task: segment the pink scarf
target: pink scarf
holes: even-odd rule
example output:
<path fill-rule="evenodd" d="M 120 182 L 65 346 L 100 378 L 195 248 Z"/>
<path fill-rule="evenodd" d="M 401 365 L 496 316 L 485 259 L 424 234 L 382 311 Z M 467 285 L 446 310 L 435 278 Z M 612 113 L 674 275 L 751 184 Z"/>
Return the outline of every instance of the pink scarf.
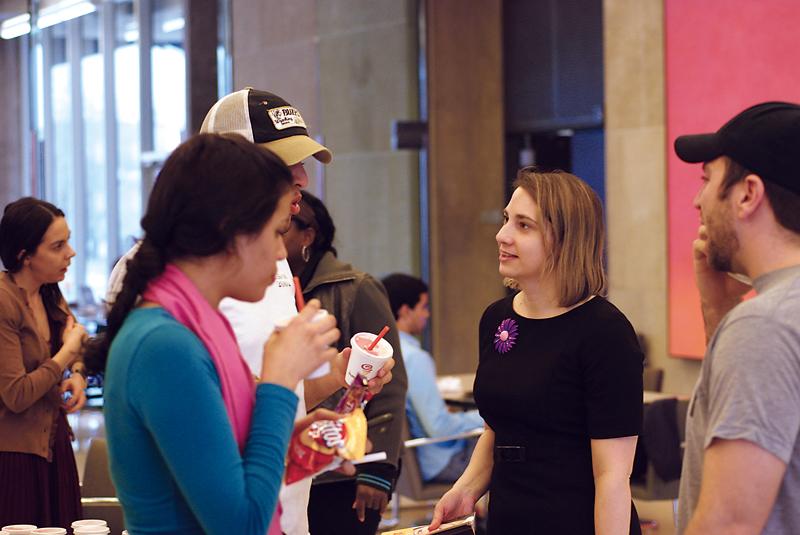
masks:
<path fill-rule="evenodd" d="M 252 375 L 240 352 L 233 330 L 225 317 L 211 306 L 188 277 L 173 264 L 168 264 L 163 274 L 150 283 L 143 295 L 144 300 L 158 303 L 177 320 L 199 337 L 210 354 L 220 380 L 222 395 L 226 409 L 240 453 L 244 451 L 249 432 L 255 397 L 255 387 Z M 280 515 L 280 505 L 273 516 L 268 535 L 280 535 L 279 519 Z"/>

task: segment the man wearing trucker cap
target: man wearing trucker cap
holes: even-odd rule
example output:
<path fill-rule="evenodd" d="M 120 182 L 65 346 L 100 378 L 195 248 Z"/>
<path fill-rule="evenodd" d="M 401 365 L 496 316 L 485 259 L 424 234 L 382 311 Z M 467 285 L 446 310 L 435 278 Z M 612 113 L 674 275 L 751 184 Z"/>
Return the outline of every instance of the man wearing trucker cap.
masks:
<path fill-rule="evenodd" d="M 675 152 L 685 162 L 702 164 L 701 188 L 693 200 L 701 219 L 698 236 L 693 245 L 695 270 L 708 341 L 706 353 L 687 415 L 686 443 L 679 497 L 678 532 L 682 534 L 737 533 L 800 534 L 800 303 L 800 105 L 780 102 L 767 102 L 748 108 L 730 120 L 715 133 L 680 136 L 675 140 Z M 751 287 L 736 280 L 729 273 L 742 274 L 751 280 L 757 295 L 748 301 L 741 298 Z"/>
<path fill-rule="evenodd" d="M 253 142 L 271 150 L 287 164 L 292 172 L 296 196 L 291 209 L 293 215 L 299 213 L 301 198 L 300 189 L 308 186 L 308 179 L 302 162 L 312 156 L 323 163 L 331 162 L 331 152 L 310 137 L 299 111 L 279 96 L 263 91 L 248 88 L 223 97 L 209 111 L 200 129 L 204 133 L 238 133 Z M 236 335 L 242 354 L 255 374 L 259 375 L 264 343 L 272 332 L 275 323 L 296 313 L 294 282 L 287 259 L 278 263 L 276 279 L 261 301 L 254 304 L 225 298 L 220 304 L 220 309 L 230 322 Z M 282 487 L 280 497 L 282 511 L 280 522 L 282 531 L 288 535 L 308 535 L 308 511 L 311 477 L 288 486 Z M 298 418 L 305 415 L 306 407 L 315 407 L 344 385 L 343 369 L 330 371 L 326 369 L 298 384 Z M 376 496 L 385 496 L 385 491 L 376 480 L 359 476 L 354 508 L 371 508 Z M 373 391 L 377 392 L 390 377 L 391 364 L 380 379 L 374 381 Z M 392 463 L 372 463 L 372 470 L 379 470 L 379 466 Z M 395 468 L 389 465 L 388 470 L 393 473 Z"/>
<path fill-rule="evenodd" d="M 299 213 L 300 190 L 309 184 L 303 162 L 312 156 L 322 163 L 329 163 L 332 158 L 331 151 L 310 137 L 300 112 L 279 96 L 265 91 L 247 88 L 222 97 L 208 112 L 201 126 L 201 133 L 237 133 L 252 142 L 265 147 L 281 158 L 291 170 L 296 193 L 291 209 L 292 214 Z M 267 290 L 263 299 L 255 304 L 226 298 L 221 301 L 219 309 L 228 319 L 235 333 L 242 354 L 254 375 L 260 375 L 263 346 L 279 320 L 288 318 L 297 313 L 293 277 L 286 259 L 279 261 L 275 282 Z M 307 511 L 311 481 L 311 477 L 282 488 L 280 495 L 280 532 L 275 521 L 270 527 L 269 535 L 282 532 L 288 535 L 308 535 Z M 305 416 L 306 407 L 314 407 L 344 385 L 343 368 L 341 361 L 334 371 L 322 369 L 299 384 L 296 390 L 299 399 L 297 417 Z M 122 284 L 127 260 L 133 256 L 138 248 L 138 243 L 118 261 L 111 273 L 106 301 L 112 304 Z M 370 381 L 370 388 L 375 394 L 391 379 L 391 362 L 380 373 L 380 377 Z M 340 354 L 338 360 L 345 358 Z"/>
<path fill-rule="evenodd" d="M 295 189 L 295 196 L 291 208 L 292 215 L 299 213 L 300 189 L 308 187 L 308 180 L 303 161 L 313 156 L 322 163 L 329 163 L 332 158 L 331 152 L 308 135 L 307 128 L 298 110 L 280 97 L 271 93 L 249 88 L 222 97 L 208 112 L 201 126 L 201 133 L 236 133 L 255 143 L 268 148 L 283 160 L 291 170 Z M 228 319 L 234 331 L 242 354 L 254 375 L 260 375 L 264 344 L 273 330 L 276 321 L 296 314 L 294 283 L 288 260 L 279 260 L 275 282 L 269 287 L 261 301 L 250 303 L 226 298 L 220 304 L 220 310 Z M 280 529 L 288 535 L 308 535 L 307 510 L 310 492 L 311 477 L 288 486 L 282 486 L 279 499 L 282 510 L 280 516 Z M 297 418 L 305 415 L 307 405 L 312 407 L 324 399 L 338 387 L 332 387 L 321 394 L 312 391 L 324 378 L 302 380 L 296 390 L 298 397 Z"/>

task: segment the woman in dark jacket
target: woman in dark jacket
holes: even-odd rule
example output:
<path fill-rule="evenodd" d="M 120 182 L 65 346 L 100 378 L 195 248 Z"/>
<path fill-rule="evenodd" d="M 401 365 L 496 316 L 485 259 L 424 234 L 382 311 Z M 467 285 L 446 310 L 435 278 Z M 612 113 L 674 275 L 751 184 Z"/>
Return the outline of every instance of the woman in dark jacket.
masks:
<path fill-rule="evenodd" d="M 373 452 L 387 452 L 387 461 L 359 465 L 356 477 L 347 478 L 339 474 L 327 474 L 314 479 L 309 506 L 309 524 L 312 535 L 337 534 L 374 534 L 387 504 L 396 478 L 404 413 L 407 379 L 400 349 L 399 336 L 386 292 L 381 283 L 371 276 L 337 259 L 333 242 L 336 228 L 324 203 L 304 190 L 300 213 L 293 216 L 290 230 L 284 235 L 291 271 L 299 276 L 305 299 L 318 298 L 323 308 L 335 316 L 342 334 L 338 346 L 339 351 L 349 346 L 351 337 L 358 332 L 378 333 L 385 324 L 391 328 L 384 338 L 393 346 L 395 363 L 392 381 L 367 404 L 366 413 L 368 419 L 388 413 L 394 418 L 383 427 L 370 429 L 369 437 L 373 444 Z M 326 407 L 333 407 L 341 396 L 343 389 L 322 403 Z"/>

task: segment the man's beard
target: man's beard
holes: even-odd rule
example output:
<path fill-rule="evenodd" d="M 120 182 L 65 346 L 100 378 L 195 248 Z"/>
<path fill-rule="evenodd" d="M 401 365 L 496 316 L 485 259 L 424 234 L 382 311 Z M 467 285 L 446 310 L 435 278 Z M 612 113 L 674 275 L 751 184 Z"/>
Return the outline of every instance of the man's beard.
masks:
<path fill-rule="evenodd" d="M 737 237 L 729 222 L 726 221 L 717 225 L 707 225 L 708 229 L 708 263 L 715 270 L 723 272 L 733 272 L 733 256 L 739 248 L 739 242 Z"/>

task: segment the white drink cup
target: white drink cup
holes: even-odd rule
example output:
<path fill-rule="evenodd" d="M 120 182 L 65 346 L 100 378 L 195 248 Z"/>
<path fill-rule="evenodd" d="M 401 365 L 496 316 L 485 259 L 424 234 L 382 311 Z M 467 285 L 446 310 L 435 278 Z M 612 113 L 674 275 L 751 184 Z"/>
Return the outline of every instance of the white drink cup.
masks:
<path fill-rule="evenodd" d="M 94 526 L 107 527 L 107 521 L 100 519 L 84 519 L 78 520 L 72 522 L 71 526 L 73 530 L 80 527 Z"/>
<path fill-rule="evenodd" d="M 110 530 L 107 526 L 107 521 L 100 519 L 85 519 L 74 521 L 71 526 L 75 535 L 106 535 L 110 533 Z"/>
<path fill-rule="evenodd" d="M 37 529 L 37 525 L 21 524 L 14 525 L 9 525 L 2 527 L 2 531 L 10 535 L 29 535 L 33 530 Z"/>
<path fill-rule="evenodd" d="M 56 527 L 45 527 L 41 528 L 38 528 L 30 532 L 37 535 L 43 534 L 54 535 L 66 535 L 68 531 L 64 528 Z"/>
<path fill-rule="evenodd" d="M 346 372 L 346 383 L 351 384 L 359 374 L 368 380 L 373 379 L 393 355 L 393 347 L 382 337 L 372 351 L 365 349 L 373 342 L 377 335 L 372 333 L 362 332 L 355 334 L 351 339 L 351 352 Z"/>

